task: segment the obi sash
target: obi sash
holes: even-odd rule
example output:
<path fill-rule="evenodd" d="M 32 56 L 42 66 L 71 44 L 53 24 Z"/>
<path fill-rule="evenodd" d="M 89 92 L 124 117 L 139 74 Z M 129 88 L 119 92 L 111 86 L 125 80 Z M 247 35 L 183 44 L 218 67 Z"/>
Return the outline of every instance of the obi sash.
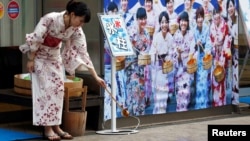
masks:
<path fill-rule="evenodd" d="M 41 44 L 49 47 L 57 47 L 62 40 L 58 38 L 54 37 L 50 36 L 52 35 L 47 34 L 47 36 L 45 38 L 43 43 Z"/>

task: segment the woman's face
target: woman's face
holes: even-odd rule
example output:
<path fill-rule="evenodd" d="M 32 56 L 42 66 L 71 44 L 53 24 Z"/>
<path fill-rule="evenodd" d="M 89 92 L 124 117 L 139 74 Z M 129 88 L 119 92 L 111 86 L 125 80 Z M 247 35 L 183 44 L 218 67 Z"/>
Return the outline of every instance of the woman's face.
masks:
<path fill-rule="evenodd" d="M 234 16 L 235 12 L 235 6 L 234 6 L 232 1 L 230 1 L 229 4 L 229 6 L 227 10 L 228 10 L 228 14 L 230 17 Z"/>
<path fill-rule="evenodd" d="M 214 23 L 217 27 L 219 25 L 221 20 L 219 19 L 221 18 L 219 13 L 216 13 L 216 15 L 215 13 L 213 17 Z"/>
<path fill-rule="evenodd" d="M 152 10 L 152 6 L 153 6 L 151 1 L 149 1 L 145 0 L 145 7 L 146 11 L 151 11 Z"/>
<path fill-rule="evenodd" d="M 86 17 L 82 16 L 75 16 L 74 13 L 71 13 L 71 18 L 70 19 L 71 21 L 70 22 L 71 26 L 76 27 L 83 26 L 84 22 L 84 18 Z"/>
<path fill-rule="evenodd" d="M 186 0 L 184 1 L 185 7 L 186 11 L 187 10 L 191 9 L 191 3 L 192 5 L 191 0 Z"/>
<path fill-rule="evenodd" d="M 166 18 L 166 17 L 163 16 L 160 23 L 161 31 L 165 33 L 168 31 L 169 24 Z"/>
<path fill-rule="evenodd" d="M 208 7 L 210 0 L 203 0 L 203 6 Z"/>
<path fill-rule="evenodd" d="M 144 29 L 146 26 L 147 21 L 146 23 L 147 19 L 148 18 L 140 18 L 138 19 L 137 19 L 139 27 L 139 28 Z"/>
<path fill-rule="evenodd" d="M 128 7 L 128 0 L 122 0 L 120 1 L 121 3 L 121 7 L 122 11 L 126 11 Z"/>
<path fill-rule="evenodd" d="M 182 32 L 186 32 L 188 28 L 188 21 L 181 19 L 180 22 L 180 29 Z"/>
<path fill-rule="evenodd" d="M 197 25 L 198 27 L 202 27 L 202 26 L 204 19 L 201 15 L 198 15 L 197 19 L 196 20 Z"/>
<path fill-rule="evenodd" d="M 167 11 L 172 12 L 174 8 L 174 2 L 175 1 L 171 0 L 166 4 L 167 10 Z"/>

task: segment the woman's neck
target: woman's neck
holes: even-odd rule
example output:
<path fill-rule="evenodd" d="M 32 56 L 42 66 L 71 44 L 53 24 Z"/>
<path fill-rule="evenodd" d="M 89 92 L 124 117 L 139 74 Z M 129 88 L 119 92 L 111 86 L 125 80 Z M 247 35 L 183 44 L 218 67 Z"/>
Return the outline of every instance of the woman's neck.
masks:
<path fill-rule="evenodd" d="M 70 15 L 66 12 L 63 16 L 65 28 L 66 29 L 70 27 Z"/>
<path fill-rule="evenodd" d="M 233 23 L 236 23 L 236 16 L 235 13 L 232 17 L 231 15 L 231 19 Z"/>

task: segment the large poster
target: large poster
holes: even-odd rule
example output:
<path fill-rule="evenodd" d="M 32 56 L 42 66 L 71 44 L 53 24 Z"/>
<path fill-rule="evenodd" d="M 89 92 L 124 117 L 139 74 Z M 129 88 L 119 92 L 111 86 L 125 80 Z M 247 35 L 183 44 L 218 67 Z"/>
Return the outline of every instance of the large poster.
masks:
<path fill-rule="evenodd" d="M 238 68 L 238 1 L 234 0 L 140 0 L 136 1 L 132 0 L 104 0 L 104 13 L 109 14 L 119 14 L 123 17 L 130 40 L 135 51 L 135 55 L 124 56 L 125 66 L 116 72 L 116 98 L 118 103 L 124 108 L 128 109 L 130 115 L 137 116 L 153 114 L 161 114 L 173 112 L 178 112 L 202 109 L 232 104 L 238 105 L 239 101 Z M 111 90 L 111 64 L 109 48 L 108 44 L 105 44 L 105 59 L 105 78 Z M 111 119 L 111 99 L 109 95 L 105 93 L 104 120 Z M 117 117 L 121 117 L 121 109 L 117 108 Z"/>

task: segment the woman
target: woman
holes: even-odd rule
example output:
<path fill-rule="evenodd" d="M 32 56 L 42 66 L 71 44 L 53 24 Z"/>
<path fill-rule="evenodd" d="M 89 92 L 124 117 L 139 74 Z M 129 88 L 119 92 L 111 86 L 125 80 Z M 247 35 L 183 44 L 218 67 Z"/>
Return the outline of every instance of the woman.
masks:
<path fill-rule="evenodd" d="M 195 25 L 195 9 L 193 9 L 193 6 L 194 0 L 184 0 L 184 12 L 185 10 L 188 14 L 189 18 L 189 25 L 190 29 L 193 29 Z"/>
<path fill-rule="evenodd" d="M 169 19 L 168 15 L 166 11 L 163 11 L 159 16 L 160 31 L 156 33 L 156 34 L 153 40 L 151 48 L 149 53 L 151 54 L 151 65 L 153 69 L 152 72 L 155 72 L 151 75 L 154 76 L 152 83 L 154 91 L 154 105 L 153 114 L 157 114 L 166 113 L 167 111 L 167 103 L 169 95 L 173 95 L 174 93 L 174 70 L 171 70 L 173 71 L 167 73 L 163 73 L 163 69 L 162 68 L 163 62 L 167 61 L 171 61 L 172 63 L 172 56 L 171 56 L 173 51 L 172 44 L 172 36 L 169 32 Z"/>
<path fill-rule="evenodd" d="M 223 67 L 226 76 L 221 79 L 220 81 L 216 81 L 216 79 L 214 75 L 212 75 L 212 80 L 213 106 L 219 106 L 226 105 L 226 78 L 231 78 L 228 75 L 227 71 L 229 71 L 230 65 L 231 53 L 230 44 L 231 46 L 231 41 L 229 37 L 229 31 L 228 26 L 226 22 L 223 18 L 221 14 L 221 11 L 217 9 L 216 8 L 213 12 L 213 20 L 210 29 L 210 37 L 212 45 L 212 53 L 214 57 L 213 66 L 212 72 L 213 71 L 215 70 L 217 66 L 219 66 Z"/>
<path fill-rule="evenodd" d="M 169 23 L 170 33 L 173 35 L 178 28 L 178 25 L 177 20 L 178 16 L 176 12 L 174 10 L 174 0 L 166 0 L 166 10 L 169 16 Z"/>
<path fill-rule="evenodd" d="M 232 76 L 230 76 L 232 79 L 232 104 L 236 105 L 239 104 L 239 81 L 238 64 L 239 66 L 238 59 L 239 59 L 238 54 L 238 15 L 236 7 L 236 4 L 234 0 L 227 0 L 226 7 L 227 11 L 228 23 L 227 21 L 229 28 L 229 32 L 232 37 L 232 44 L 231 48 L 232 52 Z"/>
<path fill-rule="evenodd" d="M 94 78 L 101 86 L 106 87 L 104 80 L 97 75 L 92 62 L 87 51 L 87 47 L 85 35 L 81 27 L 85 23 L 89 23 L 91 16 L 90 11 L 85 3 L 72 0 L 67 3 L 66 11 L 49 13 L 42 17 L 33 32 L 26 35 L 26 44 L 21 46 L 20 45 L 20 50 L 24 53 L 28 52 L 28 57 L 27 68 L 30 73 L 32 73 L 32 88 L 35 93 L 32 94 L 33 102 L 33 125 L 38 126 L 44 126 L 44 136 L 49 140 L 74 139 L 71 135 L 62 130 L 60 126 L 62 120 L 62 116 L 64 92 L 64 67 L 69 74 L 74 75 L 76 69 L 82 70 L 86 69 L 90 71 Z M 62 41 L 66 42 L 61 56 L 60 51 L 62 45 Z"/>
<path fill-rule="evenodd" d="M 207 26 L 210 26 L 212 18 L 213 7 L 211 6 L 210 1 L 212 0 L 203 0 L 203 2 L 202 6 L 204 10 L 204 16 L 205 14 L 204 18 L 204 22 L 205 22 Z"/>
<path fill-rule="evenodd" d="M 128 64 L 125 69 L 126 78 L 126 82 L 127 96 L 126 101 L 128 108 L 129 112 L 133 115 L 144 115 L 145 113 L 146 104 L 145 102 L 147 98 L 146 99 L 147 88 L 152 86 L 149 77 L 150 73 L 151 75 L 149 65 L 139 65 L 138 62 L 138 55 L 141 54 L 148 54 L 148 52 L 150 48 L 150 36 L 146 29 L 145 29 L 147 17 L 145 8 L 141 7 L 137 9 L 136 16 L 136 22 L 131 28 L 128 32 L 129 35 L 136 53 L 136 55 L 127 56 L 126 59 L 126 64 Z M 150 84 L 149 86 L 146 84 Z"/>
<path fill-rule="evenodd" d="M 129 11 L 129 6 L 128 8 L 129 4 L 129 0 L 120 0 L 120 6 L 121 6 L 119 11 L 119 15 L 120 14 L 123 16 L 126 27 L 126 28 L 130 27 L 134 20 L 134 15 L 130 12 Z"/>
<path fill-rule="evenodd" d="M 145 0 L 144 4 L 147 14 L 147 22 L 146 27 L 150 35 L 150 38 L 151 42 L 152 42 L 155 31 L 156 29 L 157 31 L 157 19 L 158 15 L 157 14 L 153 8 L 153 0 Z"/>
<path fill-rule="evenodd" d="M 203 7 L 199 7 L 196 11 L 196 26 L 194 29 L 194 35 L 196 44 L 197 54 L 198 54 L 197 59 L 197 63 L 198 65 L 196 73 L 196 81 L 195 79 L 196 85 L 196 90 L 195 105 L 195 109 L 200 109 L 207 108 L 211 106 L 211 100 L 210 102 L 211 94 L 211 68 L 204 69 L 203 65 L 206 65 L 203 63 L 203 59 L 207 53 L 207 55 L 211 55 L 211 50 L 212 48 L 210 38 L 209 26 L 207 26 L 204 22 L 205 11 L 204 11 Z M 212 62 L 212 57 L 211 60 Z"/>
<path fill-rule="evenodd" d="M 190 103 L 191 98 L 190 100 L 191 93 L 194 93 L 192 89 L 192 84 L 194 80 L 194 75 L 193 73 L 189 73 L 187 69 L 187 62 L 191 59 L 196 59 L 195 46 L 195 41 L 193 32 L 190 30 L 189 23 L 189 18 L 190 20 L 188 13 L 184 11 L 180 14 L 179 19 L 179 30 L 177 30 L 173 38 L 173 46 L 176 47 L 175 50 L 175 55 L 172 55 L 175 57 L 174 62 L 177 71 L 175 77 L 176 92 L 176 96 L 177 104 L 176 111 L 187 111 Z"/>

